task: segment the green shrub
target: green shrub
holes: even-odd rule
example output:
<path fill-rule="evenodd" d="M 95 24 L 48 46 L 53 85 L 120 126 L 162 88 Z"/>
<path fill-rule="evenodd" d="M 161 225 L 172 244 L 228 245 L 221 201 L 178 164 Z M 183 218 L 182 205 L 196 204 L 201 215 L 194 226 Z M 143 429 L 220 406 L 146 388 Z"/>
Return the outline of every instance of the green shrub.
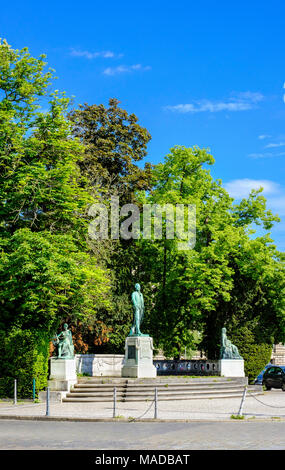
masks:
<path fill-rule="evenodd" d="M 47 385 L 48 371 L 49 345 L 49 337 L 47 333 L 36 330 L 23 330 L 14 328 L 9 332 L 0 331 L 0 397 L 12 397 L 14 393 L 14 379 L 17 379 L 17 394 L 19 398 L 31 398 L 33 394 L 33 380 L 35 378 L 36 392 L 40 391 Z"/>
<path fill-rule="evenodd" d="M 252 383 L 259 373 L 263 370 L 265 366 L 270 360 L 272 352 L 272 345 L 265 343 L 257 343 L 255 339 L 254 334 L 248 327 L 241 327 L 236 332 L 229 335 L 229 339 L 237 346 L 240 353 L 244 360 L 245 374 L 248 378 L 250 383 Z"/>

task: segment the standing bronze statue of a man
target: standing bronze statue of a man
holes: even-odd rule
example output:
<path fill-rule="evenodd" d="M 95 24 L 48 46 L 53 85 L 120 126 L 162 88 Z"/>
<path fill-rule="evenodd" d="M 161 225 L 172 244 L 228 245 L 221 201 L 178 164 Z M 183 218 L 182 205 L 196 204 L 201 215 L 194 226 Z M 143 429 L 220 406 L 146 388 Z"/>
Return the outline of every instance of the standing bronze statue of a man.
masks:
<path fill-rule="evenodd" d="M 150 336 L 148 335 L 143 335 L 140 330 L 140 326 L 142 322 L 144 314 L 144 301 L 143 296 L 140 290 L 140 284 L 136 283 L 135 286 L 135 290 L 132 294 L 131 297 L 133 308 L 133 324 L 130 331 L 129 336 Z"/>

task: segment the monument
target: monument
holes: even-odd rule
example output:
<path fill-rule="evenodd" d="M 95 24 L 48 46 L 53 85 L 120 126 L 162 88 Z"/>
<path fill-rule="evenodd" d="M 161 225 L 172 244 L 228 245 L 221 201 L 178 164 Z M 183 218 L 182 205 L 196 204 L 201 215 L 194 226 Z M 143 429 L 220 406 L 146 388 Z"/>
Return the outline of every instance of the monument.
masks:
<path fill-rule="evenodd" d="M 76 367 L 76 360 L 74 354 L 74 348 L 72 338 L 72 332 L 68 329 L 68 325 L 65 323 L 63 326 L 63 330 L 57 335 L 56 333 L 53 343 L 57 346 L 58 350 L 57 356 L 50 359 L 50 367 L 49 386 L 51 390 L 69 391 L 71 386 L 77 382 Z"/>
<path fill-rule="evenodd" d="M 221 332 L 221 337 L 220 360 L 220 372 L 222 376 L 230 377 L 228 376 L 237 377 L 245 377 L 244 368 L 244 361 L 239 353 L 238 349 L 227 337 L 226 332 L 226 328 L 224 327 Z"/>
<path fill-rule="evenodd" d="M 141 291 L 140 284 L 136 283 L 135 288 L 131 296 L 131 298 L 133 309 L 133 323 L 128 336 L 125 342 L 125 353 L 124 364 L 122 368 L 122 377 L 145 378 L 151 378 L 156 377 L 156 369 L 153 363 L 153 339 L 147 334 L 141 334 L 141 325 L 144 315 L 144 299 Z"/>

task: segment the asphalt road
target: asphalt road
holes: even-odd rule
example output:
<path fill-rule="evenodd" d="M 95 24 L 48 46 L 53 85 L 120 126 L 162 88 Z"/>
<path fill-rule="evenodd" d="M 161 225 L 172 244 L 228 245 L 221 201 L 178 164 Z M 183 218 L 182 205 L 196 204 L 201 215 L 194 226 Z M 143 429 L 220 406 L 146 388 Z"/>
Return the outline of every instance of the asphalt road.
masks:
<path fill-rule="evenodd" d="M 190 450 L 285 450 L 285 421 L 256 422 L 252 421 L 212 422 L 190 422 L 186 423 L 170 422 L 153 423 L 105 422 L 24 421 L 20 420 L 0 420 L 0 450 L 7 450 L 135 450 L 171 450 L 175 451 Z"/>

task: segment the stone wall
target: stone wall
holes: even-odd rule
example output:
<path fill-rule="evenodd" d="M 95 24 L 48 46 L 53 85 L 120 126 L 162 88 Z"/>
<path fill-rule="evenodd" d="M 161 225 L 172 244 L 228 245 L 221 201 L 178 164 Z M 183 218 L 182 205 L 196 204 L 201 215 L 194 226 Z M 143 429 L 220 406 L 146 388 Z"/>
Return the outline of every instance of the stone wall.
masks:
<path fill-rule="evenodd" d="M 86 354 L 82 355 L 78 354 L 76 356 L 76 370 L 78 374 L 84 374 L 92 376 L 102 376 L 121 377 L 121 370 L 123 363 L 124 355 L 107 354 Z"/>
<path fill-rule="evenodd" d="M 278 345 L 274 345 L 272 353 L 271 362 L 276 365 L 285 365 L 285 345 L 283 344 L 276 344 Z"/>

